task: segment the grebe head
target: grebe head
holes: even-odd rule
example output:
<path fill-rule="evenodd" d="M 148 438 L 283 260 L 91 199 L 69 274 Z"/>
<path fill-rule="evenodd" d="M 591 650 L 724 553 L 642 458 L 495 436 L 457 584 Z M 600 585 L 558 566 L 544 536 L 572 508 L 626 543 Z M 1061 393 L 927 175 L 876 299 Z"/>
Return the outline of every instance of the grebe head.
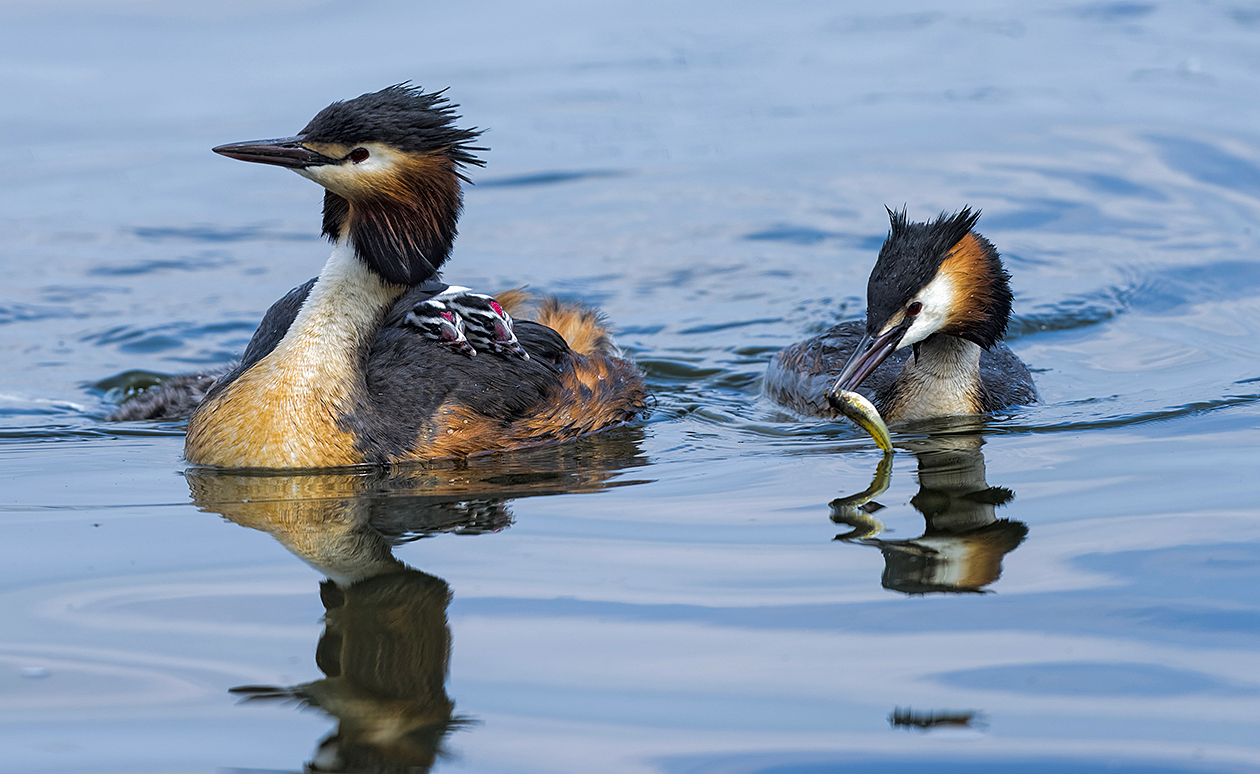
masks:
<path fill-rule="evenodd" d="M 462 204 L 463 167 L 484 165 L 473 153 L 486 149 L 472 146 L 480 131 L 455 127 L 457 105 L 451 104 L 441 92 L 428 93 L 404 83 L 342 102 L 336 102 L 321 110 L 296 137 L 221 145 L 212 150 L 230 158 L 287 167 L 325 187 L 323 234 L 334 242 L 350 239 L 359 258 L 389 283 L 415 286 L 435 276 L 450 253 Z"/>
<path fill-rule="evenodd" d="M 914 346 L 917 356 L 919 343 L 936 334 L 956 336 L 988 349 L 1002 339 L 1010 317 L 1012 297 L 1008 276 L 993 245 L 972 229 L 980 213 L 965 207 L 953 216 L 942 213 L 934 222 L 909 223 L 904 209 L 899 212 L 888 210 L 892 225 L 868 281 L 866 336 L 850 358 L 833 389 L 853 390 L 893 352 L 905 346 Z"/>

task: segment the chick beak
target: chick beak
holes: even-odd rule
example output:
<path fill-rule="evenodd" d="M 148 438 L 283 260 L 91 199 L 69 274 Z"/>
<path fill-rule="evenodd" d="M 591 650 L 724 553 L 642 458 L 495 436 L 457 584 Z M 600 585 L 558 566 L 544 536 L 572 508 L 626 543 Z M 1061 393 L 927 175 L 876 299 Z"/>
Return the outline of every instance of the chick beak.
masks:
<path fill-rule="evenodd" d="M 913 322 L 912 318 L 907 318 L 878 336 L 866 335 L 852 354 L 828 395 L 836 394 L 840 391 L 853 391 L 894 351 L 898 348 L 902 338 Z"/>
<path fill-rule="evenodd" d="M 213 148 L 213 152 L 238 160 L 298 169 L 313 166 L 338 163 L 337 159 L 331 158 L 309 149 L 303 145 L 305 139 L 302 135 L 288 138 L 250 141 L 221 145 Z"/>

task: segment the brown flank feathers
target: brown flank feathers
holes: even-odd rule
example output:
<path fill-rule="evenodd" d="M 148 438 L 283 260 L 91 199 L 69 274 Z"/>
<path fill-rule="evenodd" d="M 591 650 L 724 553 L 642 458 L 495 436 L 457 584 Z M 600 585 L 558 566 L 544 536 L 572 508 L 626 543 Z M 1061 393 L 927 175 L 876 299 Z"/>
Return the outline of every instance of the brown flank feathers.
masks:
<path fill-rule="evenodd" d="M 433 459 L 467 456 L 494 450 L 515 449 L 566 441 L 635 419 L 646 411 L 647 391 L 635 366 L 621 357 L 600 314 L 589 307 L 545 296 L 539 303 L 535 322 L 552 328 L 564 338 L 572 351 L 569 364 L 561 364 L 557 391 L 528 416 L 508 423 L 476 414 L 463 405 L 449 404 L 439 409 L 432 432 L 419 440 L 411 459 Z M 501 293 L 495 298 L 508 311 L 527 309 L 532 298 L 520 288 Z"/>

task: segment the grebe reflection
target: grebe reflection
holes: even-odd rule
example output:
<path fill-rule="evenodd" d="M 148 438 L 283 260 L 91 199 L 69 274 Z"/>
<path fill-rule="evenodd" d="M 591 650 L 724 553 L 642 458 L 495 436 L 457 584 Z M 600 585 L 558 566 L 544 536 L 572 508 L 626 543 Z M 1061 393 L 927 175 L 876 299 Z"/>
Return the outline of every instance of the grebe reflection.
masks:
<path fill-rule="evenodd" d="M 250 685 L 230 689 L 247 700 L 285 700 L 322 711 L 337 720 L 336 729 L 320 742 L 307 771 L 376 772 L 428 772 L 444 754 L 449 734 L 476 721 L 455 712 L 455 702 L 446 692 L 452 640 L 446 612 L 453 592 L 445 580 L 407 565 L 392 554 L 397 545 L 438 533 L 478 534 L 502 530 L 512 523 L 508 497 L 592 491 L 633 482 L 617 478 L 621 470 L 645 463 L 638 449 L 639 432 L 631 430 L 571 444 L 562 455 L 539 452 L 537 457 L 511 456 L 462 466 L 390 471 L 371 469 L 300 475 L 259 472 L 243 474 L 203 469 L 186 471 L 194 502 L 202 510 L 219 514 L 237 524 L 268 533 L 288 550 L 327 578 L 319 586 L 325 627 L 314 653 L 322 678 L 290 686 Z M 527 461 L 547 463 L 531 469 Z"/>
<path fill-rule="evenodd" d="M 874 514 L 883 508 L 874 500 L 887 489 L 891 477 L 892 453 L 886 454 L 879 464 L 872 485 L 860 493 L 831 502 L 832 521 L 852 527 L 851 531 L 837 536 L 835 540 L 879 547 L 886 562 L 881 584 L 887 589 L 907 594 L 983 592 L 1001 576 L 1003 558 L 1022 543 L 1029 528 L 1021 521 L 997 518 L 996 509 L 1014 499 L 1012 490 L 987 485 L 982 437 L 977 434 L 940 434 L 898 445 L 913 452 L 918 462 L 919 491 L 911 500 L 911 505 L 925 517 L 924 534 L 904 541 L 879 538 L 884 526 Z"/>

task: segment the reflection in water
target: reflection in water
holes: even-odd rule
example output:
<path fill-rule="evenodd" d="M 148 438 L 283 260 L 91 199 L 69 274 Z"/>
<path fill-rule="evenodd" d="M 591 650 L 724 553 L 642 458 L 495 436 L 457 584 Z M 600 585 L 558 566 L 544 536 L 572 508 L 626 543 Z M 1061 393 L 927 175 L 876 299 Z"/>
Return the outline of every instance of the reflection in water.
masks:
<path fill-rule="evenodd" d="M 646 464 L 638 450 L 639 431 L 630 429 L 591 438 L 565 449 L 502 456 L 450 466 L 392 470 L 358 469 L 301 475 L 192 469 L 186 473 L 196 506 L 244 526 L 267 532 L 298 557 L 328 577 L 320 589 L 325 628 L 316 649 L 316 664 L 326 677 L 294 686 L 240 686 L 230 690 L 251 700 L 280 699 L 319 709 L 338 719 L 337 729 L 321 742 L 308 770 L 348 772 L 424 772 L 443 754 L 443 741 L 451 731 L 471 721 L 454 714 L 455 704 L 445 691 L 452 641 L 446 615 L 452 592 L 444 580 L 412 568 L 392 556 L 393 545 L 442 532 L 474 534 L 503 529 L 512 523 L 505 499 L 533 495 L 589 491 L 635 482 L 616 479 L 621 469 Z"/>
<path fill-rule="evenodd" d="M 454 704 L 445 691 L 450 654 L 450 632 L 445 614 L 452 595 L 445 580 L 398 564 L 397 569 L 344 586 L 328 579 L 319 590 L 326 610 L 324 631 L 316 651 L 316 663 L 326 678 L 290 687 L 242 686 L 230 689 L 251 699 L 292 699 L 338 718 L 338 729 L 322 741 L 308 770 L 346 772 L 401 772 L 428 771 L 443 752 L 442 741 L 454 729 L 470 721 L 453 714 Z"/>
<path fill-rule="evenodd" d="M 890 714 L 888 719 L 891 726 L 895 728 L 914 729 L 925 731 L 941 729 L 970 729 L 981 730 L 988 726 L 983 714 L 975 711 L 949 711 L 949 710 L 921 712 L 908 707 L 902 708 L 898 707 Z"/>
<path fill-rule="evenodd" d="M 872 515 L 883 507 L 873 499 L 887 489 L 891 476 L 891 454 L 881 461 L 871 486 L 862 493 L 832 501 L 832 521 L 854 528 L 835 539 L 880 547 L 885 559 L 883 587 L 908 594 L 981 592 L 1000 577 L 1002 558 L 1024 540 L 1028 527 L 1022 522 L 996 518 L 995 508 L 1010 501 L 1015 495 L 1007 488 L 987 486 L 981 436 L 974 434 L 935 435 L 900 445 L 913 451 L 917 459 L 920 490 L 910 502 L 926 519 L 924 534 L 908 540 L 885 540 L 877 538 L 884 526 Z"/>
<path fill-rule="evenodd" d="M 884 524 L 872 515 L 884 507 L 873 500 L 886 491 L 891 481 L 892 465 L 894 455 L 892 451 L 886 451 L 878 464 L 872 483 L 863 492 L 833 500 L 830 504 L 833 522 L 853 527 L 852 531 L 836 536 L 835 540 L 852 541 L 874 537 L 884 530 Z"/>

